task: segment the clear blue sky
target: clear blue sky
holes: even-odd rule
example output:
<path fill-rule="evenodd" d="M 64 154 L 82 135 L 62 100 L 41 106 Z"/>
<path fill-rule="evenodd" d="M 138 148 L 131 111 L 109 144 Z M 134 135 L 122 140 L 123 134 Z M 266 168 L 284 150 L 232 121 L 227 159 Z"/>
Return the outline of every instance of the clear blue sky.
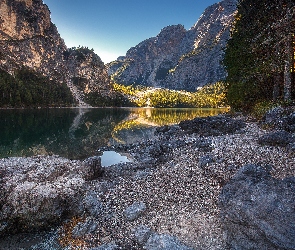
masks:
<path fill-rule="evenodd" d="M 222 0 L 42 0 L 48 6 L 51 11 L 51 17 L 52 21 L 58 28 L 60 34 L 68 47 L 79 46 L 86 46 L 93 49 L 101 58 L 106 63 L 116 59 L 119 56 L 125 55 L 128 49 L 136 45 L 140 42 L 144 40 L 157 35 L 161 29 L 169 25 L 182 24 L 187 29 L 191 28 L 197 21 L 205 9 L 207 7 Z"/>

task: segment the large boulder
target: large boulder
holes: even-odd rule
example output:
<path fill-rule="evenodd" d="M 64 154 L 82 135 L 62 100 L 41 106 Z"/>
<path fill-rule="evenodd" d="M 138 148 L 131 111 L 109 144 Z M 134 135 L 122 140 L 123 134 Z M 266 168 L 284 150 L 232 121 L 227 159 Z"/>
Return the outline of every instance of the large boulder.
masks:
<path fill-rule="evenodd" d="M 231 134 L 245 127 L 245 122 L 241 120 L 237 119 L 233 119 L 228 116 L 224 115 L 217 115 L 219 116 L 203 117 L 198 117 L 191 120 L 182 121 L 179 125 L 181 129 L 189 133 L 197 133 L 206 136 L 210 135 L 214 135 Z"/>
<path fill-rule="evenodd" d="M 285 249 L 295 249 L 295 177 L 287 178 L 283 180 L 273 179 L 268 170 L 259 166 L 253 165 L 246 165 L 240 169 L 229 183 L 223 187 L 219 200 L 221 212 L 221 220 L 227 235 L 227 239 L 230 249 L 266 249 L 270 250 Z"/>
<path fill-rule="evenodd" d="M 38 156 L 30 158 L 14 158 L 0 159 L 1 186 L 0 193 L 0 236 L 9 233 L 15 233 L 21 231 L 31 231 L 44 229 L 60 222 L 64 219 L 81 214 L 85 205 L 83 200 L 86 190 L 85 185 L 87 181 L 98 177 L 100 167 L 96 161 L 95 164 L 89 164 L 89 161 L 82 162 L 80 161 L 73 161 L 63 158 L 55 156 Z"/>
<path fill-rule="evenodd" d="M 258 143 L 262 145 L 277 146 L 287 146 L 287 145 L 292 143 L 295 141 L 293 136 L 291 133 L 281 130 L 283 131 L 276 131 L 268 133 L 262 136 L 258 139 Z"/>
<path fill-rule="evenodd" d="M 261 123 L 264 127 L 269 128 L 280 130 L 285 130 L 289 132 L 295 132 L 295 116 L 294 107 L 285 108 L 278 106 L 266 112 L 266 113 L 263 117 Z"/>

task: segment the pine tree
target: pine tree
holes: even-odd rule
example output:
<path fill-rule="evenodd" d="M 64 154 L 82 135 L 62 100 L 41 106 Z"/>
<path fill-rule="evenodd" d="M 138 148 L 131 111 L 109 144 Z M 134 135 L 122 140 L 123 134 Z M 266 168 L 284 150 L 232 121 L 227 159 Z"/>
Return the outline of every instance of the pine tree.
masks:
<path fill-rule="evenodd" d="M 236 16 L 236 22 L 232 32 L 232 36 L 227 45 L 224 62 L 228 72 L 227 81 L 229 85 L 228 94 L 228 98 L 232 105 L 241 108 L 246 108 L 261 100 L 275 99 L 282 96 L 286 100 L 291 99 L 291 88 L 292 84 L 291 75 L 292 68 L 294 67 L 294 47 L 292 44 L 292 38 L 294 38 L 294 0 L 275 0 L 269 1 L 263 0 L 259 1 L 249 0 L 241 0 L 238 5 L 238 12 Z"/>

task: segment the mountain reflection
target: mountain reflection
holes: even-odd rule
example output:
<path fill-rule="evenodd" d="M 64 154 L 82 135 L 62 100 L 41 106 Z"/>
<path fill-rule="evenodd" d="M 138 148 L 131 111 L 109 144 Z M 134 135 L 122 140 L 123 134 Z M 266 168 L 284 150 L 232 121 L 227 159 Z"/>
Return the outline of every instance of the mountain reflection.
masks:
<path fill-rule="evenodd" d="M 104 146 L 121 143 L 132 143 L 142 139 L 147 139 L 153 137 L 154 127 L 169 124 L 174 124 L 178 123 L 182 120 L 191 119 L 197 116 L 210 116 L 226 111 L 222 109 L 164 109 L 142 108 L 92 108 L 88 109 L 70 108 L 60 109 L 56 108 L 52 109 L 40 109 L 0 110 L 0 158 L 14 156 L 29 156 L 41 154 L 55 154 L 72 159 L 82 159 L 93 155 L 97 155 L 97 149 Z"/>

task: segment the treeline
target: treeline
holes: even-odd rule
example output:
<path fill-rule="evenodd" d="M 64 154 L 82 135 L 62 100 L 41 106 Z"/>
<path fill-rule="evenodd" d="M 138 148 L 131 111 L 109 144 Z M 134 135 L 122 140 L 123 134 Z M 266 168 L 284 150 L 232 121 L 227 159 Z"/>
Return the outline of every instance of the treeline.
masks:
<path fill-rule="evenodd" d="M 120 93 L 116 93 L 111 96 L 103 95 L 101 93 L 97 92 L 90 92 L 86 94 L 85 95 L 85 99 L 88 104 L 94 107 L 129 107 L 134 105 L 125 97 L 125 96 Z"/>
<path fill-rule="evenodd" d="M 195 92 L 179 91 L 166 89 L 156 88 L 150 88 L 139 86 L 127 86 L 120 84 L 114 83 L 113 86 L 114 90 L 119 92 L 123 94 L 128 97 L 133 106 L 144 107 L 155 107 L 159 108 L 176 107 L 188 107 L 209 108 L 213 108 L 222 107 L 226 106 L 225 92 L 226 88 L 224 83 L 220 82 L 212 85 L 208 85 L 201 88 Z"/>
<path fill-rule="evenodd" d="M 233 108 L 243 110 L 250 110 L 264 102 L 291 102 L 295 99 L 294 68 L 294 55 L 295 41 L 294 37 L 295 29 L 295 4 L 294 0 L 274 0 L 270 1 L 264 0 L 259 1 L 255 0 L 240 0 L 238 6 L 238 11 L 235 18 L 235 24 L 232 30 L 231 38 L 228 42 L 223 61 L 228 73 L 226 81 L 228 85 L 227 99 L 229 103 Z"/>
<path fill-rule="evenodd" d="M 75 102 L 70 90 L 65 83 L 59 83 L 55 82 L 44 76 L 31 70 L 26 68 L 23 68 L 17 71 L 16 71 L 14 76 L 0 69 L 0 107 L 35 107 L 42 106 L 40 107 L 57 106 L 66 106 L 73 105 Z"/>

